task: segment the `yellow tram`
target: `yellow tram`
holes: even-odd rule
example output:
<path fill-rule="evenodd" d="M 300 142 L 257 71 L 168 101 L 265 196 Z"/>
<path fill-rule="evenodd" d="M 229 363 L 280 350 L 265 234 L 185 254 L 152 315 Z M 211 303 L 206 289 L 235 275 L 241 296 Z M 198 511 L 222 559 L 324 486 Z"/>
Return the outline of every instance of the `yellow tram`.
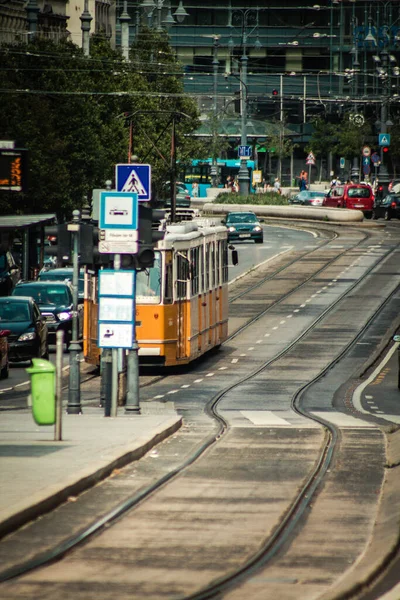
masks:
<path fill-rule="evenodd" d="M 228 331 L 228 252 L 227 231 L 225 226 L 215 225 L 204 218 L 166 226 L 166 235 L 156 246 L 154 267 L 137 272 L 136 291 L 136 335 L 139 346 L 139 360 L 141 365 L 148 366 L 155 365 L 165 367 L 186 364 L 219 345 L 226 339 Z M 84 354 L 86 362 L 97 365 L 100 361 L 100 352 L 97 346 L 97 315 L 98 311 L 97 296 L 97 275 L 87 278 L 85 291 Z"/>

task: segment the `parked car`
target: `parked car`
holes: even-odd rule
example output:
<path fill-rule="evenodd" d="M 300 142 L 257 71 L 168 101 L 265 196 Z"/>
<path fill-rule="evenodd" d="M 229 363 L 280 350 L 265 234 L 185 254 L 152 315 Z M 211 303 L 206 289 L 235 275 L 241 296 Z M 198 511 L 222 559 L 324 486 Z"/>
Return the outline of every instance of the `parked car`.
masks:
<path fill-rule="evenodd" d="M 263 229 L 257 217 L 254 212 L 246 211 L 248 212 L 231 212 L 227 214 L 226 218 L 222 221 L 226 226 L 228 230 L 228 241 L 253 239 L 257 243 L 263 243 Z"/>
<path fill-rule="evenodd" d="M 31 296 L 37 303 L 41 313 L 45 318 L 49 333 L 49 342 L 54 344 L 56 340 L 56 332 L 60 330 L 64 331 L 64 343 L 66 343 L 68 348 L 72 338 L 73 310 L 73 301 L 72 290 L 69 282 L 49 281 L 20 282 L 15 288 L 13 292 L 13 296 Z M 78 307 L 78 337 L 81 338 L 83 329 L 83 306 L 81 303 Z"/>
<path fill-rule="evenodd" d="M 371 187 L 366 184 L 347 184 L 343 185 L 337 185 L 331 188 L 324 199 L 323 206 L 361 210 L 366 218 L 371 218 L 373 209 L 374 199 L 374 195 Z"/>
<path fill-rule="evenodd" d="M 374 203 L 373 212 L 373 218 L 376 219 L 383 218 L 386 220 L 390 220 L 391 218 L 395 218 L 400 219 L 400 194 L 392 193 L 386 195 L 382 200 L 376 199 Z"/>
<path fill-rule="evenodd" d="M 8 335 L 10 334 L 10 330 L 6 329 L 0 329 L 0 379 L 4 379 L 8 378 L 9 374 L 9 352 Z"/>
<path fill-rule="evenodd" d="M 66 267 L 64 268 L 55 268 L 49 269 L 43 268 L 40 272 L 38 278 L 39 281 L 67 281 L 72 284 L 73 276 L 73 269 Z M 79 274 L 78 285 L 78 300 L 80 303 L 84 301 L 84 272 L 82 269 Z"/>
<path fill-rule="evenodd" d="M 48 329 L 45 318 L 41 313 L 37 304 L 30 296 L 11 296 L 0 298 L 0 318 L 1 328 L 9 330 L 8 341 L 9 348 L 8 353 L 10 362 L 21 362 L 30 360 L 35 357 L 48 358 Z"/>
<path fill-rule="evenodd" d="M 184 183 L 180 182 L 176 182 L 176 207 L 183 208 L 189 208 L 191 204 L 191 197 L 189 191 Z M 161 202 L 163 207 L 167 208 L 171 206 L 171 192 L 170 183 L 171 182 L 167 181 L 164 186 L 162 193 L 162 197 Z"/>
<path fill-rule="evenodd" d="M 308 206 L 322 206 L 323 202 L 327 192 L 319 191 L 314 191 L 304 190 L 288 199 L 289 204 L 296 204 Z"/>
<path fill-rule="evenodd" d="M 0 296 L 6 296 L 10 295 L 13 289 L 20 278 L 20 269 L 16 263 L 13 256 L 11 252 L 7 251 L 2 251 L 0 254 Z"/>

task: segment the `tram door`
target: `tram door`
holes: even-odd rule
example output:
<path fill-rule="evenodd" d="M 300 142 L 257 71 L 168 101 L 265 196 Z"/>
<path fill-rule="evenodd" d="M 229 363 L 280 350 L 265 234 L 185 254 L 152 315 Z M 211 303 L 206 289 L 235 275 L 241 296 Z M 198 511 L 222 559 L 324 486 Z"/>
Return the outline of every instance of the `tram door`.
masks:
<path fill-rule="evenodd" d="M 187 298 L 188 276 L 189 271 L 188 266 L 187 252 L 181 252 L 175 257 L 177 258 L 176 297 L 177 321 L 177 359 L 181 359 L 188 356 L 187 344 L 188 334 L 188 303 Z"/>

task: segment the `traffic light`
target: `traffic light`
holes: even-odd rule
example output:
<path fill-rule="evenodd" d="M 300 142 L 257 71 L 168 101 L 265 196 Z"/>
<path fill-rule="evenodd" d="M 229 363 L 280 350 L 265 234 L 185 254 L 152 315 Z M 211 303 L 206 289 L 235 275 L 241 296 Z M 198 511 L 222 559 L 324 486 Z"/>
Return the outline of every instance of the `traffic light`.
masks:
<path fill-rule="evenodd" d="M 273 89 L 272 92 L 272 96 L 276 97 L 280 94 L 279 93 L 277 89 Z"/>
<path fill-rule="evenodd" d="M 67 223 L 53 226 L 48 226 L 44 228 L 45 237 L 57 242 L 45 247 L 44 252 L 45 256 L 51 256 L 57 258 L 57 266 L 62 267 L 72 262 L 71 234 L 67 228 Z"/>
<path fill-rule="evenodd" d="M 165 231 L 159 229 L 161 221 L 165 218 L 165 210 L 155 209 L 139 204 L 139 233 L 138 250 L 137 254 L 131 255 L 124 255 L 122 258 L 122 268 L 133 268 L 140 271 L 153 267 L 155 255 L 154 248 L 158 241 L 163 239 L 165 235 Z"/>
<path fill-rule="evenodd" d="M 389 147 L 388 146 L 384 146 L 382 149 L 383 153 L 386 155 L 388 155 L 389 151 Z"/>
<path fill-rule="evenodd" d="M 166 232 L 159 229 L 160 223 L 164 218 L 165 212 L 159 209 L 153 209 L 142 204 L 139 204 L 139 233 L 138 252 L 135 256 L 135 267 L 138 271 L 153 267 L 155 258 L 154 247 L 158 241 L 163 239 Z"/>
<path fill-rule="evenodd" d="M 88 265 L 95 266 L 108 265 L 111 258 L 111 255 L 100 254 L 98 250 L 99 228 L 90 223 L 79 223 L 79 262 L 80 266 Z M 72 263 L 72 240 L 71 233 L 68 229 L 68 223 L 45 227 L 44 232 L 46 237 L 53 242 L 50 246 L 46 246 L 44 252 L 46 256 L 51 256 L 56 258 L 58 268 Z"/>

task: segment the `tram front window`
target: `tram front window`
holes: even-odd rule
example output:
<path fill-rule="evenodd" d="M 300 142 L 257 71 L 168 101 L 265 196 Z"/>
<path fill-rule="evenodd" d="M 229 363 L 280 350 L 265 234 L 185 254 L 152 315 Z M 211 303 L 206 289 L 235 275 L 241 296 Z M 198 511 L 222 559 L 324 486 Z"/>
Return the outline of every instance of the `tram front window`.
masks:
<path fill-rule="evenodd" d="M 155 256 L 154 266 L 146 270 L 137 272 L 136 279 L 136 300 L 140 303 L 159 303 L 161 299 L 161 262 L 160 253 L 157 252 Z"/>

